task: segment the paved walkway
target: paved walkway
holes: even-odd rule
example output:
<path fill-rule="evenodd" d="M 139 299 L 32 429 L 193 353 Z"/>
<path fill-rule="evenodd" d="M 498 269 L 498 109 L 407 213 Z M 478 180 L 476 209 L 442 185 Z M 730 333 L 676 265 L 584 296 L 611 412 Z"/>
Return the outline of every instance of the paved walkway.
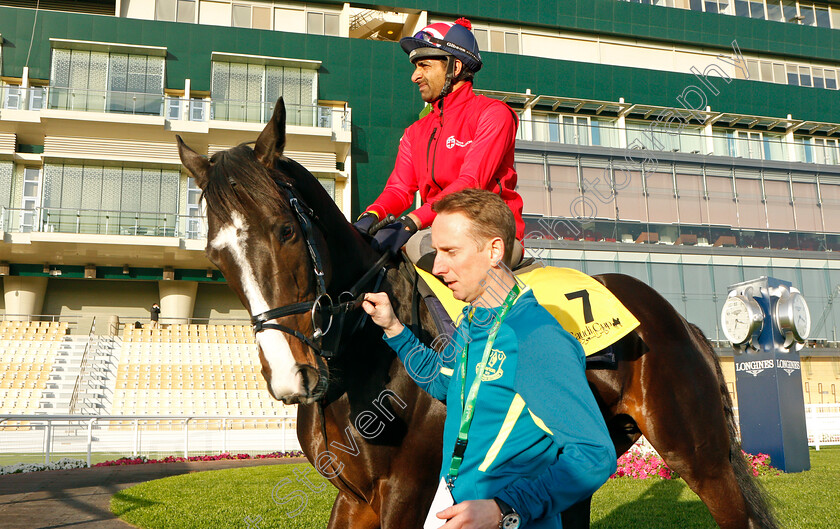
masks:
<path fill-rule="evenodd" d="M 85 529 L 125 529 L 135 527 L 118 519 L 110 512 L 110 500 L 112 495 L 121 490 L 143 482 L 170 476 L 194 472 L 229 468 L 306 462 L 304 458 L 282 459 L 230 460 L 224 461 L 152 464 L 38 472 L 0 476 L 0 527 L 7 529 L 45 529 L 62 528 Z"/>

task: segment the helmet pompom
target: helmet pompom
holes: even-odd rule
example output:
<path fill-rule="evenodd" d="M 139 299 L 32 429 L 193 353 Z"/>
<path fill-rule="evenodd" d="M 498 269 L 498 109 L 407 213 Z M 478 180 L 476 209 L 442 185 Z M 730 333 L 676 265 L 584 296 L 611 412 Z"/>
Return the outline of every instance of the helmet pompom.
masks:
<path fill-rule="evenodd" d="M 461 17 L 455 21 L 455 23 L 464 27 L 469 30 L 472 30 L 472 26 L 470 21 L 466 18 L 465 17 Z"/>

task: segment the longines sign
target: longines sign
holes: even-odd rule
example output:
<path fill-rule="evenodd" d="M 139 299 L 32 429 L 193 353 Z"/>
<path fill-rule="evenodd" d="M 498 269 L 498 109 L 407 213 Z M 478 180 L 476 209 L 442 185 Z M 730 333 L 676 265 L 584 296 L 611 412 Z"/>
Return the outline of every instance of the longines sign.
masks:
<path fill-rule="evenodd" d="M 754 376 L 756 376 L 766 369 L 770 369 L 774 367 L 774 360 L 772 359 L 765 360 L 747 361 L 736 363 L 736 371 L 746 372 Z M 775 359 L 775 367 L 784 371 L 790 376 L 794 370 L 800 370 L 800 361 L 787 360 L 783 359 Z"/>

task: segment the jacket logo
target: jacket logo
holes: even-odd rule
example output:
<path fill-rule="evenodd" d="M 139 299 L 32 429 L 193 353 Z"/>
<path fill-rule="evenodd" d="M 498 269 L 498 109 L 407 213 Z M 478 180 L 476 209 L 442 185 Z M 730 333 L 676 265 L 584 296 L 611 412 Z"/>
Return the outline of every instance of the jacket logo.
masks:
<path fill-rule="evenodd" d="M 490 381 L 500 379 L 503 375 L 502 365 L 507 355 L 502 351 L 493 348 L 482 376 L 482 381 Z M 476 364 L 476 375 L 478 372 L 480 365 Z"/>
<path fill-rule="evenodd" d="M 467 142 L 462 142 L 458 140 L 452 135 L 447 138 L 445 144 L 447 149 L 451 149 L 456 146 L 461 147 L 465 147 L 471 144 L 473 140 L 465 141 Z"/>

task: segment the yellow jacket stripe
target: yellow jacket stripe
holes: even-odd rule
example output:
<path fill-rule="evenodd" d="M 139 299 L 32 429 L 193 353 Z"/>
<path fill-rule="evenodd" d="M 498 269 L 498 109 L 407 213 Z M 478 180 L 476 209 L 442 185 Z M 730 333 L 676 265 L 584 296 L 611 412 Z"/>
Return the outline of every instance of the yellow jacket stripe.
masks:
<path fill-rule="evenodd" d="M 498 435 L 489 449 L 483 462 L 479 467 L 480 471 L 485 472 L 493 462 L 498 455 L 501 449 L 514 427 L 525 405 L 523 398 L 517 393 L 514 397 L 511 404 Z"/>

